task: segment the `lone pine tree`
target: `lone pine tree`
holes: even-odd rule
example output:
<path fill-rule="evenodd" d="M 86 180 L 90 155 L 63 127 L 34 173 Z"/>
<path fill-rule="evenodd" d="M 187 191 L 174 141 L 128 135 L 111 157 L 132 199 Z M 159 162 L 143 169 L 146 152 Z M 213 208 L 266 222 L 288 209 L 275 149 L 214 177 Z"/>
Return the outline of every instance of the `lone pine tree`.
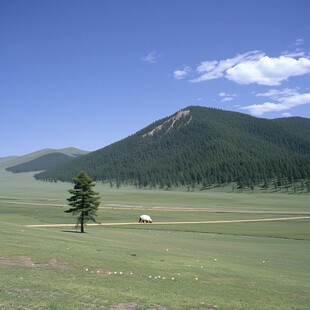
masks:
<path fill-rule="evenodd" d="M 95 217 L 97 216 L 96 212 L 100 203 L 99 198 L 100 200 L 99 193 L 93 191 L 92 189 L 95 185 L 90 177 L 82 170 L 73 180 L 75 184 L 74 189 L 70 189 L 69 193 L 73 195 L 67 199 L 71 208 L 63 212 L 70 213 L 74 215 L 78 215 L 76 225 L 81 227 L 81 233 L 84 233 L 84 224 L 90 220 L 96 223 Z"/>

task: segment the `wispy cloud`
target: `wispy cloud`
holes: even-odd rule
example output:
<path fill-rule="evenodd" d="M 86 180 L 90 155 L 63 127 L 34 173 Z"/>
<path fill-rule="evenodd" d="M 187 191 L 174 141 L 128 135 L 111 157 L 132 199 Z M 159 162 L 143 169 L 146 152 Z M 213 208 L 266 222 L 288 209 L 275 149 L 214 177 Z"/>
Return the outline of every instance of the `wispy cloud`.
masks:
<path fill-rule="evenodd" d="M 267 112 L 277 112 L 290 109 L 297 106 L 310 103 L 310 93 L 299 94 L 295 89 L 291 89 L 277 90 L 271 89 L 268 93 L 257 94 L 257 96 L 264 96 L 269 97 L 277 102 L 266 102 L 262 104 L 256 104 L 243 107 L 240 109 L 248 110 L 251 114 L 258 115 L 262 115 Z"/>
<path fill-rule="evenodd" d="M 149 54 L 142 58 L 142 60 L 146 62 L 153 63 L 157 62 L 157 60 L 161 57 L 163 56 L 159 54 L 155 51 L 150 52 Z"/>
<path fill-rule="evenodd" d="M 302 46 L 304 43 L 304 39 L 300 38 L 299 38 L 290 46 L 294 48 L 294 50 L 293 51 L 289 51 L 287 50 L 281 53 L 281 55 L 288 57 L 294 57 L 292 58 L 301 57 L 305 57 L 309 59 L 310 54 L 305 52 L 303 47 Z"/>
<path fill-rule="evenodd" d="M 256 96 L 261 97 L 269 97 L 274 100 L 281 101 L 282 98 L 292 96 L 298 94 L 298 88 L 292 88 L 294 89 L 288 88 L 286 88 L 281 90 L 277 89 L 270 89 L 268 92 L 264 93 L 257 93 Z"/>
<path fill-rule="evenodd" d="M 216 61 L 207 61 L 201 62 L 201 64 L 196 68 L 197 72 L 202 73 L 211 71 L 215 69 L 218 63 L 218 61 L 214 60 Z"/>
<path fill-rule="evenodd" d="M 224 92 L 220 92 L 218 95 L 221 97 L 227 97 L 225 96 L 233 97 L 237 97 L 237 94 L 229 94 Z"/>
<path fill-rule="evenodd" d="M 290 117 L 291 115 L 291 113 L 286 112 L 281 114 L 281 115 L 285 117 Z"/>
<path fill-rule="evenodd" d="M 225 97 L 220 101 L 222 102 L 226 102 L 231 101 L 235 99 L 234 97 Z"/>
<path fill-rule="evenodd" d="M 237 95 L 235 94 L 229 94 L 224 92 L 220 92 L 218 95 L 221 97 L 223 97 L 221 101 L 222 102 L 226 102 L 234 100 Z"/>
<path fill-rule="evenodd" d="M 179 80 L 182 79 L 183 79 L 188 75 L 191 70 L 191 68 L 187 66 L 182 70 L 175 70 L 174 73 L 174 77 Z"/>
<path fill-rule="evenodd" d="M 294 44 L 295 46 L 299 46 L 304 44 L 304 39 L 300 38 L 296 40 Z"/>
<path fill-rule="evenodd" d="M 223 60 L 217 61 L 218 60 L 210 61 L 205 61 L 201 62 L 199 66 L 195 69 L 198 76 L 190 81 L 193 82 L 200 82 L 208 80 L 216 79 L 224 76 L 227 70 L 233 67 L 239 63 L 248 60 L 253 60 L 258 59 L 264 55 L 258 51 L 251 51 L 244 54 L 238 54 L 237 56 Z"/>
<path fill-rule="evenodd" d="M 296 48 L 295 50 L 291 52 L 287 51 L 282 52 L 282 56 L 295 58 L 298 57 L 305 57 L 306 54 L 305 53 L 302 48 Z"/>
<path fill-rule="evenodd" d="M 255 83 L 261 85 L 273 86 L 278 85 L 292 77 L 306 74 L 310 72 L 310 57 L 306 57 L 304 53 L 301 49 L 296 49 L 295 52 L 289 53 L 276 57 L 268 57 L 263 52 L 257 51 L 251 51 L 243 54 L 239 54 L 234 57 L 223 60 L 204 61 L 194 70 L 192 72 L 196 77 L 189 80 L 191 82 L 196 83 L 204 81 L 216 79 L 224 77 L 239 84 L 248 84 Z M 188 75 L 190 67 L 185 67 L 187 70 L 176 70 L 174 73 L 176 79 L 184 79 Z"/>

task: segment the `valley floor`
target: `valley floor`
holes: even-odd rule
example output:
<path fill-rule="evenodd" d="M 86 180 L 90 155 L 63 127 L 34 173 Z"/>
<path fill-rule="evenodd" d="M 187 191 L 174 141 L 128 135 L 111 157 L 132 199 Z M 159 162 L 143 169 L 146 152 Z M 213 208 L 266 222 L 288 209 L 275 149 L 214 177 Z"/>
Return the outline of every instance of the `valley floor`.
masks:
<path fill-rule="evenodd" d="M 275 193 L 266 194 L 234 193 L 215 191 L 207 192 L 149 191 L 130 188 L 112 189 L 101 184 L 95 186 L 102 198 L 97 220 L 104 225 L 86 227 L 86 234 L 77 233 L 75 227 L 64 227 L 65 223 L 75 226 L 75 218 L 65 213 L 68 190 L 73 184 L 35 182 L 30 174 L 13 175 L 0 172 L 0 309 L 146 309 L 239 309 L 310 309 L 310 269 L 309 265 L 310 247 L 310 211 L 308 206 L 309 194 L 295 195 Z M 154 224 L 137 224 L 139 216 L 145 213 L 153 218 Z M 37 226 L 58 224 L 62 227 L 32 227 Z"/>

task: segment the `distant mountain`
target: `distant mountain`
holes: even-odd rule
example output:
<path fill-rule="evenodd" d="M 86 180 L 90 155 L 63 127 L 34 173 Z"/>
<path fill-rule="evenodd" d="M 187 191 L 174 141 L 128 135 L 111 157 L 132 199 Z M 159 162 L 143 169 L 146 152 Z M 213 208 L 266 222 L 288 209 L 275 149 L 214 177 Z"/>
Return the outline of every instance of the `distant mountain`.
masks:
<path fill-rule="evenodd" d="M 3 168 L 12 167 L 32 160 L 48 154 L 57 152 L 58 153 L 62 153 L 70 156 L 75 157 L 89 153 L 90 152 L 82 150 L 72 147 L 67 147 L 69 148 L 57 149 L 48 148 L 37 151 L 21 156 L 8 156 L 13 158 L 7 160 L 3 162 L 0 161 L 0 166 Z"/>
<path fill-rule="evenodd" d="M 0 158 L 0 166 L 5 163 L 11 161 L 19 156 L 7 156 L 5 157 Z"/>
<path fill-rule="evenodd" d="M 280 185 L 286 183 L 292 184 L 296 181 L 310 179 L 310 136 L 308 130 L 283 121 L 263 119 L 240 113 L 196 106 L 190 106 L 166 118 L 159 120 L 131 136 L 101 149 L 44 172 L 35 175 L 35 179 L 69 181 L 84 169 L 94 180 L 110 181 L 120 185 L 124 183 L 132 183 L 141 187 L 150 186 L 170 187 L 174 185 L 183 185 L 194 186 L 198 184 L 204 187 L 214 184 L 220 184 L 232 182 L 238 182 L 240 187 L 251 187 L 260 183 L 267 183 L 271 180 L 275 180 Z"/>
<path fill-rule="evenodd" d="M 39 157 L 30 161 L 11 167 L 6 168 L 6 170 L 15 173 L 27 172 L 36 171 L 40 171 L 49 169 L 66 162 L 71 160 L 76 157 L 67 155 L 63 153 L 57 152 L 53 152 L 55 153 L 50 153 Z"/>
<path fill-rule="evenodd" d="M 292 125 L 296 127 L 298 127 L 310 131 L 310 119 L 306 118 L 298 117 L 289 117 L 285 118 L 280 118 L 273 120 L 280 123 L 282 123 Z"/>

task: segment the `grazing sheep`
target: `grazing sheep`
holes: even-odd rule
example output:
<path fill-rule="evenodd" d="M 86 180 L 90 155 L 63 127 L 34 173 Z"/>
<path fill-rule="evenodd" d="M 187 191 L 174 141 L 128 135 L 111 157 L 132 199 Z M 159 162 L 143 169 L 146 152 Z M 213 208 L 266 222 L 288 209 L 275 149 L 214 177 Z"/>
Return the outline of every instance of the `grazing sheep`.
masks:
<path fill-rule="evenodd" d="M 150 216 L 148 215 L 141 215 L 139 219 L 139 223 L 152 223 L 152 220 Z"/>

